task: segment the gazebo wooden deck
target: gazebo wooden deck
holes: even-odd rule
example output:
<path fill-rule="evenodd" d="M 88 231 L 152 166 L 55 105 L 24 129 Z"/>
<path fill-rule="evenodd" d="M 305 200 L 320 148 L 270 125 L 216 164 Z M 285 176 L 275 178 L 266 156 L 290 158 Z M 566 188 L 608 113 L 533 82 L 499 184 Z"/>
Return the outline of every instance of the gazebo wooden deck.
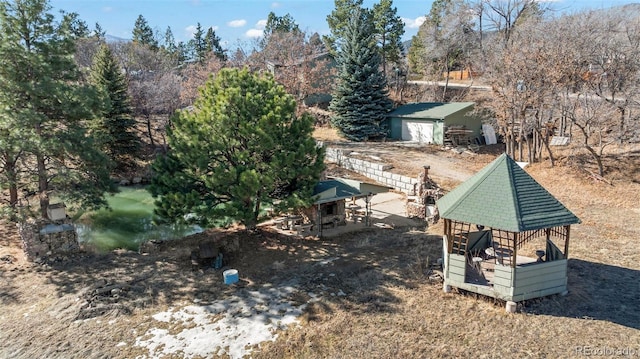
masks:
<path fill-rule="evenodd" d="M 454 287 L 507 301 L 507 311 L 515 311 L 515 302 L 555 294 L 567 292 L 567 261 L 569 249 L 570 225 L 580 223 L 579 219 L 539 184 L 511 158 L 504 153 L 471 178 L 437 201 L 440 216 L 444 219 L 443 253 L 444 291 L 450 291 Z"/>

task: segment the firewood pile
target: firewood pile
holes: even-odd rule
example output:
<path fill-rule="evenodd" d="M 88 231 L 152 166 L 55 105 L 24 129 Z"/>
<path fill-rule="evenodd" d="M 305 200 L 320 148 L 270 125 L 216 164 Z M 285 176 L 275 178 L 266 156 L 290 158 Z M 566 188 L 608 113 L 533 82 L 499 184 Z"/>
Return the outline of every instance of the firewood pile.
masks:
<path fill-rule="evenodd" d="M 81 293 L 80 298 L 80 307 L 75 319 L 87 319 L 107 315 L 131 314 L 134 307 L 144 307 L 149 300 L 145 300 L 144 297 L 136 299 L 134 293 L 144 292 L 144 288 L 134 283 L 120 283 L 110 282 L 104 279 L 101 279 L 91 286 L 84 289 Z"/>

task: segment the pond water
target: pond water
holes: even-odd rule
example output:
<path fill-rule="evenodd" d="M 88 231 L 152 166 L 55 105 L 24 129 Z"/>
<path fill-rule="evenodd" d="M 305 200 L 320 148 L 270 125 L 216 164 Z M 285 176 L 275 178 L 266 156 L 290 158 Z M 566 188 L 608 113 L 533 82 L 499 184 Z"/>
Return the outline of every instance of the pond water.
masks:
<path fill-rule="evenodd" d="M 107 251 L 119 248 L 137 250 L 140 244 L 144 241 L 152 239 L 168 240 L 180 238 L 192 234 L 201 232 L 202 228 L 197 226 L 175 225 L 158 225 L 153 222 L 154 199 L 144 187 L 121 187 L 119 193 L 106 197 L 111 210 L 102 210 L 83 214 L 80 220 L 76 221 L 79 242 L 89 243 L 99 251 Z"/>

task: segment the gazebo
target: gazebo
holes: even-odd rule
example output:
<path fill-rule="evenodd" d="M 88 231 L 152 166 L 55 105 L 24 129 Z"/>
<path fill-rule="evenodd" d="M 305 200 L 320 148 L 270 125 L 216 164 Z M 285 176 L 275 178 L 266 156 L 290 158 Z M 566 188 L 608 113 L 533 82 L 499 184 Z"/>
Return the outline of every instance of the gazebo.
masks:
<path fill-rule="evenodd" d="M 507 301 L 507 311 L 515 312 L 516 302 L 556 294 L 567 293 L 567 261 L 569 249 L 570 225 L 580 223 L 578 218 L 538 183 L 511 158 L 504 153 L 476 174 L 436 202 L 440 215 L 444 220 L 443 252 L 444 291 L 448 292 L 453 287 Z"/>

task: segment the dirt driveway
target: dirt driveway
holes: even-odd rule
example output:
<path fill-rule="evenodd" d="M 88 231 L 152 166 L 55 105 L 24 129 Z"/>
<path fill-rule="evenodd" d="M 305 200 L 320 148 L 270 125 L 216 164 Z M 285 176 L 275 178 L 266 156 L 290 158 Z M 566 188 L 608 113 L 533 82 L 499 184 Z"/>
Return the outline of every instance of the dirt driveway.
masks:
<path fill-rule="evenodd" d="M 479 153 L 453 151 L 449 149 L 445 150 L 440 146 L 399 141 L 385 142 L 364 142 L 324 141 L 325 146 L 353 152 L 349 155 L 375 162 L 392 165 L 393 167 L 390 171 L 412 177 L 416 177 L 423 172 L 425 164 L 430 167 L 429 172 L 430 176 L 445 188 L 449 189 L 469 178 L 474 173 L 494 158 L 496 153 L 500 153 L 502 149 L 498 146 L 484 146 Z"/>

